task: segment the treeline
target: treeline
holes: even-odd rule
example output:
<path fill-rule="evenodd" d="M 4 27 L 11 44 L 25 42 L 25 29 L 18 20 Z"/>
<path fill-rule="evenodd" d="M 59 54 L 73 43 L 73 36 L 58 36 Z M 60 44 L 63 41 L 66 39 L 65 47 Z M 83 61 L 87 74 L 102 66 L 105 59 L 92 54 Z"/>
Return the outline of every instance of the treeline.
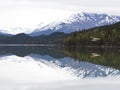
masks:
<path fill-rule="evenodd" d="M 87 30 L 85 30 L 77 32 L 72 33 L 71 35 L 67 37 L 64 41 L 65 46 L 91 46 L 95 45 L 102 46 L 120 46 L 120 23 L 115 23 L 117 24 L 110 25 L 99 27 L 94 28 Z"/>
<path fill-rule="evenodd" d="M 48 35 L 42 35 L 34 37 L 32 37 L 28 35 L 23 33 L 8 37 L 2 36 L 0 38 L 0 44 L 57 44 L 58 45 L 63 44 L 64 37 L 65 38 L 69 35 L 61 32 L 55 32 L 55 33 Z"/>

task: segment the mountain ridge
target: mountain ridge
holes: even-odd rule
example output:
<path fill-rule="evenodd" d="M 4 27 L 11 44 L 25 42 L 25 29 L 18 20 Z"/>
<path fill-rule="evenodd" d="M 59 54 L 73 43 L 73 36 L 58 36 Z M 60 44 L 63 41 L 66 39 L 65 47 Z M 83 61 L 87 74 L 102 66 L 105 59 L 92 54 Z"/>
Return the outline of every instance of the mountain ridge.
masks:
<path fill-rule="evenodd" d="M 29 35 L 32 36 L 47 35 L 48 35 L 55 32 L 60 32 L 69 33 L 77 31 L 84 30 L 96 27 L 107 25 L 109 25 L 120 21 L 120 16 L 105 14 L 94 13 L 90 13 L 80 12 L 82 13 L 77 13 L 73 14 L 69 17 L 67 17 L 61 20 L 50 23 L 46 25 L 47 24 L 40 25 L 36 27 L 33 28 L 33 30 L 30 30 L 30 28 L 25 28 L 21 27 L 11 28 L 10 29 L 6 27 L 9 30 L 0 29 L 0 35 L 10 36 L 19 34 L 20 33 L 14 34 L 10 34 L 13 32 L 11 31 L 16 32 L 17 32 L 17 29 L 19 33 L 21 29 L 21 33 L 24 33 Z M 22 32 L 25 30 L 23 29 L 27 29 L 24 31 L 28 31 L 26 32 Z"/>
<path fill-rule="evenodd" d="M 48 35 L 54 32 L 60 32 L 69 33 L 77 31 L 89 29 L 95 27 L 103 26 L 105 25 L 109 25 L 120 21 L 120 16 L 119 16 L 104 14 L 88 13 L 87 13 L 81 12 L 83 13 L 78 13 L 71 16 L 67 19 L 63 20 L 59 22 L 54 22 L 47 25 L 43 27 L 35 29 L 32 33 L 28 34 L 31 36 L 47 35 Z"/>

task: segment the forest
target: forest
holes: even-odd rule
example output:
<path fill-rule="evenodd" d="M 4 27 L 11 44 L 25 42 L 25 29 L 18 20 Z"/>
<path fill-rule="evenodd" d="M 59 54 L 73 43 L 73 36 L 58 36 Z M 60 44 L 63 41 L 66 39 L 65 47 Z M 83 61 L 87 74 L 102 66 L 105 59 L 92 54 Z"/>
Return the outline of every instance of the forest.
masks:
<path fill-rule="evenodd" d="M 120 23 L 115 23 L 117 24 L 103 26 L 94 28 L 88 30 L 84 30 L 72 33 L 71 35 L 64 39 L 64 44 L 67 46 L 94 46 L 92 45 L 96 46 L 94 45 L 101 46 L 120 46 Z"/>

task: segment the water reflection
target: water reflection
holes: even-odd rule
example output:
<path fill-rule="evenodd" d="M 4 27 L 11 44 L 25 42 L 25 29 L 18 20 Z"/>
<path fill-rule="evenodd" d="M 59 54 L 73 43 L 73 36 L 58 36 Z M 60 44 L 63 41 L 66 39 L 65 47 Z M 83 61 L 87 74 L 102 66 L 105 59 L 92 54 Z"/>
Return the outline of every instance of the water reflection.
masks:
<path fill-rule="evenodd" d="M 28 81 L 32 79 L 33 81 L 33 79 L 36 81 L 63 80 L 77 78 L 85 78 L 106 77 L 120 75 L 120 53 L 119 49 L 113 49 L 93 48 L 66 48 L 66 49 L 54 47 L 0 47 L 0 72 L 1 74 L 0 79 L 7 78 L 12 78 L 16 80 L 24 80 Z M 8 76 L 9 73 L 9 77 Z"/>

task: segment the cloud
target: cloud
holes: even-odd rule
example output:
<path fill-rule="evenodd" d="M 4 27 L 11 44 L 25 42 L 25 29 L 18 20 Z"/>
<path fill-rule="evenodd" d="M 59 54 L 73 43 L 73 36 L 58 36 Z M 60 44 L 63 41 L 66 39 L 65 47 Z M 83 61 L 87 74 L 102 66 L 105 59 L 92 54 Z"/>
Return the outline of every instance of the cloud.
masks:
<path fill-rule="evenodd" d="M 97 9 L 98 8 L 102 7 L 103 8 L 120 8 L 119 4 L 120 2 L 120 0 L 0 0 L 0 7 L 1 5 L 5 6 L 4 5 L 9 7 L 10 5 L 14 7 L 15 6 L 21 7 L 23 6 L 27 7 L 28 6 L 32 6 L 34 7 L 39 6 L 40 9 L 40 7 L 45 8 L 60 9 L 65 10 L 63 9 L 69 10 L 67 9 L 71 10 L 69 9 L 73 10 L 83 7 L 93 8 L 93 7 Z"/>
<path fill-rule="evenodd" d="M 118 0 L 27 0 L 25 1 L 32 2 L 38 2 L 36 3 L 41 2 L 39 3 L 45 2 L 49 2 L 49 3 L 53 2 L 59 4 L 67 5 L 71 5 L 75 6 L 73 5 L 77 6 L 75 5 L 79 6 L 90 7 L 88 6 L 92 7 L 96 7 L 95 6 L 99 7 L 103 6 L 101 7 L 112 7 L 110 6 L 116 7 L 120 7 L 119 5 L 120 1 Z M 26 0 L 22 0 L 24 1 Z"/>
<path fill-rule="evenodd" d="M 104 13 L 108 13 L 116 15 L 120 15 L 120 4 L 119 6 L 120 0 L 0 0 L 0 28 L 3 27 L 16 27 L 20 26 L 21 27 L 25 27 L 25 28 L 30 26 L 32 27 L 42 22 L 47 23 L 57 20 L 60 18 L 68 15 L 69 16 L 68 14 L 79 12 L 91 12 Z"/>

